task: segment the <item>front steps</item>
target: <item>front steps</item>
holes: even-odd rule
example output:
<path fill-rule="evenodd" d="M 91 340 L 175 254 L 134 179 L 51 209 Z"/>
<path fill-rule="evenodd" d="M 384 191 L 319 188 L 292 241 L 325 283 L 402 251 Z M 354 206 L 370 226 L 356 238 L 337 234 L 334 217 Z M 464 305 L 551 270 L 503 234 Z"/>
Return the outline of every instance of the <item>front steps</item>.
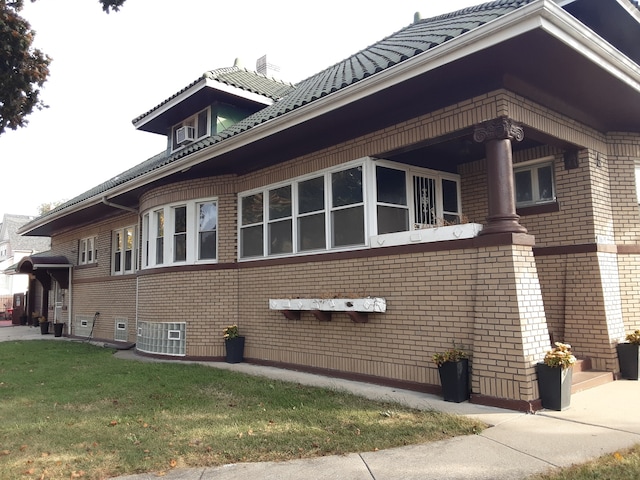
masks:
<path fill-rule="evenodd" d="M 579 358 L 573 367 L 572 380 L 572 394 L 614 381 L 614 374 L 611 372 L 592 370 L 591 360 L 588 358 Z"/>

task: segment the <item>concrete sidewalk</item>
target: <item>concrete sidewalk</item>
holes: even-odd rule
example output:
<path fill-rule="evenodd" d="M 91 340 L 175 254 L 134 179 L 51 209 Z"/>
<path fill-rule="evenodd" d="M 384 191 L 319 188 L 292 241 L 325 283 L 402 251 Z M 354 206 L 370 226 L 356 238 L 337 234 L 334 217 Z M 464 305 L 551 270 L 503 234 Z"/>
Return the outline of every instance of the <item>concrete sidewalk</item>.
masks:
<path fill-rule="evenodd" d="M 640 382 L 621 380 L 572 395 L 571 408 L 562 412 L 544 410 L 533 415 L 466 403 L 457 404 L 442 401 L 438 396 L 256 365 L 198 362 L 214 367 L 309 385 L 345 390 L 364 397 L 400 403 L 414 408 L 431 409 L 474 417 L 492 426 L 479 435 L 454 438 L 444 441 L 380 451 L 277 463 L 273 462 L 228 465 L 220 467 L 180 469 L 119 477 L 119 480 L 148 480 L 160 478 L 168 480 L 237 480 L 250 478 L 269 480 L 331 479 L 376 480 L 410 480 L 523 479 L 533 474 L 586 461 L 640 443 L 640 417 L 637 406 L 640 401 Z M 48 339 L 66 341 L 27 327 L 0 328 L 0 340 Z M 132 351 L 116 351 L 115 356 L 131 361 L 158 361 L 137 355 Z"/>

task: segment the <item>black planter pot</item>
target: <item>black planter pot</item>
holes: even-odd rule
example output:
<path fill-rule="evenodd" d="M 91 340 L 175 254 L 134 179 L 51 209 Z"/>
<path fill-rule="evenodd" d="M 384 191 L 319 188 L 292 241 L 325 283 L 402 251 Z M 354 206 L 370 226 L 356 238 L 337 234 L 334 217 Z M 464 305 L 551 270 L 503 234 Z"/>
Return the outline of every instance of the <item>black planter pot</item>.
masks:
<path fill-rule="evenodd" d="M 54 336 L 57 337 L 61 337 L 63 332 L 64 324 L 65 323 L 54 323 Z"/>
<path fill-rule="evenodd" d="M 39 323 L 40 329 L 42 335 L 50 333 L 49 332 L 49 328 L 50 322 L 46 321 L 45 322 L 41 322 Z"/>
<path fill-rule="evenodd" d="M 538 363 L 536 366 L 538 381 L 539 392 L 543 407 L 547 409 L 559 411 L 569 408 L 571 397 L 572 375 L 573 367 L 564 369 L 560 367 L 552 367 L 548 366 L 543 363 Z"/>
<path fill-rule="evenodd" d="M 27 325 L 28 319 L 29 318 L 25 315 L 21 315 L 23 316 L 20 316 L 20 325 Z"/>
<path fill-rule="evenodd" d="M 639 380 L 640 349 L 640 345 L 627 343 L 617 344 L 617 351 L 621 377 L 625 379 L 635 380 Z"/>
<path fill-rule="evenodd" d="M 226 340 L 225 339 L 226 357 L 226 363 L 241 363 L 243 360 L 245 337 L 241 336 Z"/>
<path fill-rule="evenodd" d="M 460 403 L 469 399 L 469 386 L 468 363 L 468 359 L 462 359 L 455 362 L 446 362 L 439 366 L 438 368 L 442 389 L 443 397 L 445 401 Z"/>

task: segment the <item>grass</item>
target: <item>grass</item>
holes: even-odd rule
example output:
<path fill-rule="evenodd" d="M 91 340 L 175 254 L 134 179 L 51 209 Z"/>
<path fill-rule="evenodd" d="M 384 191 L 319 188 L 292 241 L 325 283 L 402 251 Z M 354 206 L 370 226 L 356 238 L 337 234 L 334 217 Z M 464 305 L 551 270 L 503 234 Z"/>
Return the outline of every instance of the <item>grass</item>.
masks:
<path fill-rule="evenodd" d="M 603 456 L 593 461 L 587 463 L 566 468 L 560 470 L 531 477 L 527 480 L 636 480 L 640 478 L 640 445 L 637 445 L 632 448 L 609 455 Z"/>
<path fill-rule="evenodd" d="M 329 389 L 315 388 L 250 376 L 200 365 L 128 361 L 115 358 L 110 350 L 78 342 L 29 341 L 0 343 L 0 479 L 98 479 L 143 472 L 160 472 L 179 467 L 213 466 L 236 462 L 275 461 L 380 449 L 432 441 L 479 432 L 485 427 L 477 421 L 432 411 L 412 410 L 399 405 L 376 402 Z"/>

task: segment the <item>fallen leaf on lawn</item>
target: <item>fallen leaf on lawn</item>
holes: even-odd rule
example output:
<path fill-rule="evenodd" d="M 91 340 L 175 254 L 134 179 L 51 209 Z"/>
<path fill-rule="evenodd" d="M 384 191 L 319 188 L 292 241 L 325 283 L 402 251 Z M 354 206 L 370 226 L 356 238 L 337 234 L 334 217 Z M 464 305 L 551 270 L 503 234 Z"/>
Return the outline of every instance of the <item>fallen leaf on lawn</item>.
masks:
<path fill-rule="evenodd" d="M 175 459 L 171 459 L 169 463 L 169 464 L 171 468 L 175 468 L 177 465 L 177 461 Z"/>
<path fill-rule="evenodd" d="M 112 420 L 109 425 L 111 426 L 115 426 L 119 423 L 115 420 Z"/>
<path fill-rule="evenodd" d="M 0 450 L 0 455 L 9 455 L 10 453 L 10 451 L 8 450 L 2 450 L 1 452 Z"/>

